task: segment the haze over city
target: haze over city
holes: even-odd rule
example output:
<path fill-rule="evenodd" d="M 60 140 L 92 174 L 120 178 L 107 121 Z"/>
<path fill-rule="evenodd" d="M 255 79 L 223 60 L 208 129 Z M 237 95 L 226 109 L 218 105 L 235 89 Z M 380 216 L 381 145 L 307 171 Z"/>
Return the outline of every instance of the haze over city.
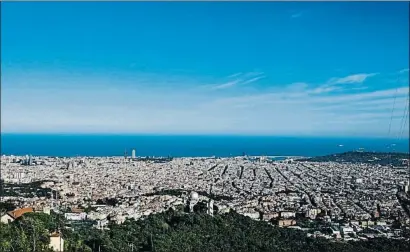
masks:
<path fill-rule="evenodd" d="M 2 99 L 1 128 L 4 133 L 124 133 L 187 134 L 303 135 L 409 137 L 406 113 L 408 101 L 409 24 L 408 3 L 361 3 L 305 3 L 243 2 L 147 3 L 137 2 L 109 3 L 27 3 L 18 6 L 4 1 L 1 12 L 1 69 Z"/>

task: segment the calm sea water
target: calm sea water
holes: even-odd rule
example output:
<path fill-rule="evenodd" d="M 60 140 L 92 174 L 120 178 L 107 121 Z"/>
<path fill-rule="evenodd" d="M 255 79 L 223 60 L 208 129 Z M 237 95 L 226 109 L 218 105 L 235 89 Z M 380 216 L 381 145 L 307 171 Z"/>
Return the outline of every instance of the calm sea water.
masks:
<path fill-rule="evenodd" d="M 160 136 L 138 135 L 63 135 L 29 134 L 1 134 L 1 154 L 10 155 L 24 155 L 28 154 L 46 156 L 123 156 L 126 148 L 130 156 L 132 149 L 136 149 L 137 156 L 160 156 L 187 157 L 217 156 L 221 157 L 238 156 L 244 153 L 248 155 L 295 156 L 317 156 L 356 150 L 363 147 L 366 151 L 379 151 L 388 152 L 392 151 L 409 152 L 409 139 L 397 141 L 386 139 L 332 138 L 255 136 Z M 388 148 L 393 142 L 396 146 Z"/>

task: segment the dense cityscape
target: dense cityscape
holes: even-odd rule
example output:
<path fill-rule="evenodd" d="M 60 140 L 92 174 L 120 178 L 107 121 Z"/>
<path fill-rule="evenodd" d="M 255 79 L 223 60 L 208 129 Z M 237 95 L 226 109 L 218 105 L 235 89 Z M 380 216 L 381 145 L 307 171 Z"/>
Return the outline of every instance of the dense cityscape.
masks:
<path fill-rule="evenodd" d="M 271 157 L 195 158 L 148 158 L 135 157 L 134 151 L 132 157 L 78 157 L 66 158 L 56 157 L 2 156 L 1 160 L 3 187 L 3 201 L 13 205 L 17 208 L 3 214 L 0 220 L 4 223 L 12 222 L 25 212 L 62 213 L 65 219 L 72 223 L 91 222 L 96 229 L 107 229 L 110 222 L 120 224 L 129 219 L 137 220 L 172 209 L 193 213 L 201 210 L 210 216 L 221 215 L 232 211 L 255 220 L 269 223 L 274 226 L 302 230 L 309 237 L 345 241 L 358 241 L 376 238 L 408 239 L 410 200 L 409 194 L 408 157 L 404 154 L 389 155 L 391 160 L 396 160 L 396 165 L 380 165 L 382 153 L 369 153 L 373 158 L 365 162 L 348 162 L 320 161 L 313 159 L 287 159 L 275 162 Z M 352 156 L 365 155 L 360 152 L 351 152 Z"/>
<path fill-rule="evenodd" d="M 409 1 L 304 2 L 246 1 L 186 1 L 180 2 L 108 1 L 100 2 L 62 1 L 0 1 L 1 23 L 1 50 L 0 219 L 0 252 L 410 252 L 410 182 Z"/>

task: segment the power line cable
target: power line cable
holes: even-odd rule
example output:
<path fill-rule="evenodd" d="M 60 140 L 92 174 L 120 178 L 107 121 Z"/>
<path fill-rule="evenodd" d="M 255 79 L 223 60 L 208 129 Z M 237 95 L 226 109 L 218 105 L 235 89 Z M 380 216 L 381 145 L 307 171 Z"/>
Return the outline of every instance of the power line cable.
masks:
<path fill-rule="evenodd" d="M 388 137 L 390 137 L 391 129 L 393 118 L 394 112 L 396 101 L 398 91 L 398 87 L 397 86 L 394 94 L 393 106 L 392 107 L 390 119 L 389 124 L 388 133 Z M 392 163 L 391 160 L 391 153 L 389 156 L 389 161 L 390 165 Z M 386 147 L 389 148 L 393 146 L 393 144 L 390 144 L 390 145 Z M 399 77 L 398 76 L 396 82 L 398 82 L 399 81 Z M 392 151 L 393 150 L 389 150 L 390 154 Z"/>
<path fill-rule="evenodd" d="M 396 88 L 394 96 L 393 106 L 391 111 L 391 115 L 389 123 L 388 136 L 390 136 L 391 131 L 391 127 L 393 118 L 394 112 L 396 101 L 398 90 L 398 88 Z"/>
<path fill-rule="evenodd" d="M 409 93 L 408 93 L 406 101 L 405 110 L 404 108 L 403 114 L 400 125 L 400 131 L 398 133 L 398 140 L 401 140 L 404 133 L 405 128 L 407 123 L 408 118 L 409 106 Z"/>

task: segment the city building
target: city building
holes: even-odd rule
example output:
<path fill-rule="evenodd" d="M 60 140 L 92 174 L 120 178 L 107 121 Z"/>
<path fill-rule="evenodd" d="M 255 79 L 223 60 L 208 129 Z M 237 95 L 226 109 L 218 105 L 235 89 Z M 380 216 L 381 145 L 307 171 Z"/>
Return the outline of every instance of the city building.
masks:
<path fill-rule="evenodd" d="M 64 240 L 59 232 L 55 232 L 50 234 L 50 239 L 49 248 L 56 252 L 63 252 L 64 250 Z"/>
<path fill-rule="evenodd" d="M 34 212 L 34 209 L 31 207 L 27 208 L 25 208 L 17 209 L 13 211 L 8 212 L 2 215 L 1 218 L 1 222 L 7 224 L 14 221 L 15 220 L 21 216 L 26 213 Z"/>

